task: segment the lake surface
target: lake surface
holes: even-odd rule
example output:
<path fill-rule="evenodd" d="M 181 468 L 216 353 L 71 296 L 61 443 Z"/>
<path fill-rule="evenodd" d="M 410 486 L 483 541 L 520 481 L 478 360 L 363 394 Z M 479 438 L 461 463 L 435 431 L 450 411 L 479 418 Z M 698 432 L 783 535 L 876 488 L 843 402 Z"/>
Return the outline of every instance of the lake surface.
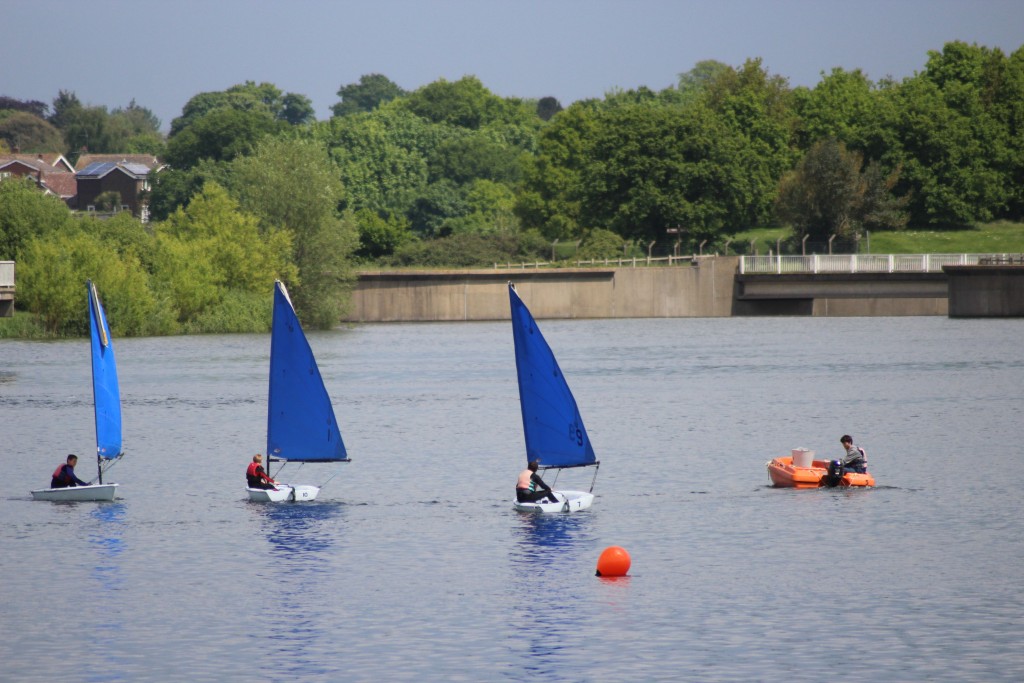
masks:
<path fill-rule="evenodd" d="M 30 500 L 68 452 L 80 454 L 79 476 L 91 480 L 95 467 L 87 340 L 51 343 L 0 341 L 0 397 L 6 486 L 0 500 L 0 574 L 4 595 L 0 634 L 1 679 L 15 681 L 275 680 L 418 681 L 823 681 L 1018 681 L 1024 679 L 1024 516 L 1020 430 L 1024 417 L 1024 321 L 929 318 L 744 318 L 572 321 L 539 321 L 576 396 L 601 463 L 592 510 L 571 515 L 530 516 L 511 507 L 515 476 L 526 465 L 509 323 L 370 324 L 310 335 L 353 462 L 305 467 L 286 480 L 317 484 L 336 474 L 313 504 L 249 504 L 244 493 L 244 467 L 264 447 L 269 335 L 117 339 L 127 455 L 104 478 L 122 484 L 115 503 L 56 504 Z M 799 446 L 836 457 L 843 432 L 866 449 L 877 489 L 784 491 L 769 487 L 764 463 Z M 609 580 L 593 576 L 602 549 L 622 545 L 633 559 L 628 577 Z M 558 485 L 589 488 L 593 469 L 565 471 Z"/>

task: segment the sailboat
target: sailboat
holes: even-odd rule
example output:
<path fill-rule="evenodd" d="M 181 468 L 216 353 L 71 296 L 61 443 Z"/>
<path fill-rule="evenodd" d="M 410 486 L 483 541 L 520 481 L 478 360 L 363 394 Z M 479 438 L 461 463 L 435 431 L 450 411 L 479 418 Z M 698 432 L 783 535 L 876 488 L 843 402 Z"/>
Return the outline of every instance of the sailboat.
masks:
<path fill-rule="evenodd" d="M 554 490 L 559 502 L 514 502 L 515 508 L 520 511 L 543 512 L 570 512 L 589 508 L 594 501 L 593 487 L 599 465 L 574 397 L 560 369 L 553 353 L 528 309 L 518 294 L 513 283 L 508 283 L 517 373 L 527 458 L 527 462 L 538 460 L 541 470 L 594 466 L 596 471 L 589 491 Z"/>
<path fill-rule="evenodd" d="M 267 440 L 268 469 L 271 462 L 302 463 L 349 462 L 332 404 L 311 349 L 283 283 L 276 280 L 275 286 L 270 359 Z M 275 489 L 246 488 L 250 500 L 261 502 L 314 501 L 322 486 L 278 484 Z"/>
<path fill-rule="evenodd" d="M 86 281 L 90 322 L 92 378 L 98 472 L 96 482 L 86 486 L 32 490 L 31 494 L 35 500 L 61 501 L 109 501 L 115 499 L 118 483 L 103 483 L 103 472 L 122 456 L 122 424 L 119 385 L 114 352 L 108 323 L 94 284 Z"/>

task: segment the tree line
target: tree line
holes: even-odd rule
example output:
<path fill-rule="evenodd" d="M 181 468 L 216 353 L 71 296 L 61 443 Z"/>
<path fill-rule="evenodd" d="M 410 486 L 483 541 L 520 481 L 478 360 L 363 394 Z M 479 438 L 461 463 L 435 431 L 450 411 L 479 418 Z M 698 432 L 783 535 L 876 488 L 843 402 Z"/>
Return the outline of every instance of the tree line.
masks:
<path fill-rule="evenodd" d="M 61 92 L 52 107 L 0 97 L 0 141 L 13 142 L 11 127 L 24 131 L 26 115 L 52 126 L 68 154 L 103 139 L 100 119 L 119 132 L 117 144 L 159 155 L 170 167 L 155 176 L 149 204 L 154 221 L 132 244 L 154 300 L 160 330 L 187 329 L 245 292 L 267 294 L 267 277 L 292 277 L 300 316 L 331 325 L 340 307 L 352 268 L 358 264 L 476 266 L 500 261 L 551 257 L 553 243 L 575 244 L 581 257 L 606 257 L 655 243 L 665 250 L 673 227 L 685 250 L 721 250 L 736 232 L 772 225 L 792 226 L 789 250 L 834 241 L 837 249 L 852 249 L 863 231 L 961 227 L 997 219 L 1024 220 L 1024 47 L 1008 55 L 998 49 L 952 41 L 929 55 L 923 70 L 910 78 L 873 81 L 859 70 L 832 69 L 813 87 L 793 87 L 752 58 L 737 68 L 714 61 L 700 62 L 669 88 L 617 90 L 563 107 L 553 96 L 535 100 L 496 96 L 472 75 L 405 91 L 382 74 L 370 74 L 340 88 L 330 119 L 316 121 L 309 98 L 251 81 L 189 99 L 163 139 L 151 114 L 134 104 L 112 111 L 82 106 L 73 93 Z M 249 281 L 213 248 L 185 248 L 189 240 L 212 240 L 229 228 L 193 215 L 215 210 L 226 220 L 250 224 L 254 248 L 271 244 L 284 261 L 250 290 Z M 221 296 L 196 295 L 190 309 L 172 301 L 194 299 L 171 286 L 172 274 L 157 267 L 175 239 L 178 250 L 211 271 L 210 284 Z M 44 238 L 40 231 L 11 240 L 0 215 L 0 258 L 30 255 L 28 240 Z M 74 219 L 84 233 L 103 232 L 86 219 Z M 30 144 L 56 144 L 52 134 Z M 19 264 L 19 292 L 27 266 Z M 33 139 L 22 133 L 20 149 Z M 205 229 L 184 228 L 197 220 Z"/>

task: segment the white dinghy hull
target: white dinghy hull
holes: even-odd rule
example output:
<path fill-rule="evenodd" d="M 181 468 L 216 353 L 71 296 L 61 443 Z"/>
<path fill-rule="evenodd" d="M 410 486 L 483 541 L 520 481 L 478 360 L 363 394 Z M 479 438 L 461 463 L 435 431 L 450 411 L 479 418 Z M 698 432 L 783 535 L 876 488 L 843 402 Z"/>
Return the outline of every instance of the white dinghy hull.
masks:
<path fill-rule="evenodd" d="M 570 512 L 589 509 L 594 501 L 594 495 L 588 492 L 578 491 L 554 491 L 559 503 L 543 502 L 515 502 L 514 506 L 516 510 L 524 512 L 540 512 L 547 513 Z"/>
<path fill-rule="evenodd" d="M 34 500 L 55 501 L 111 501 L 115 499 L 118 483 L 101 484 L 60 488 L 51 488 L 31 491 Z"/>
<path fill-rule="evenodd" d="M 255 502 L 310 502 L 315 500 L 320 490 L 317 486 L 307 485 L 291 486 L 278 484 L 276 489 L 260 489 L 246 488 L 250 501 Z"/>

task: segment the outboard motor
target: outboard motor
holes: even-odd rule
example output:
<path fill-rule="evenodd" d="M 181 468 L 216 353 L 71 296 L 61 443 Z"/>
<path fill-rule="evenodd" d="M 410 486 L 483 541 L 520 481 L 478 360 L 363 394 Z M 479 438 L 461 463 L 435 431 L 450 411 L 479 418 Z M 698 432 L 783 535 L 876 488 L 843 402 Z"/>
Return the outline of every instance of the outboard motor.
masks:
<path fill-rule="evenodd" d="M 823 479 L 824 486 L 829 487 L 834 487 L 839 485 L 844 474 L 844 469 L 842 461 L 838 460 L 833 460 L 829 462 L 827 473 Z"/>

